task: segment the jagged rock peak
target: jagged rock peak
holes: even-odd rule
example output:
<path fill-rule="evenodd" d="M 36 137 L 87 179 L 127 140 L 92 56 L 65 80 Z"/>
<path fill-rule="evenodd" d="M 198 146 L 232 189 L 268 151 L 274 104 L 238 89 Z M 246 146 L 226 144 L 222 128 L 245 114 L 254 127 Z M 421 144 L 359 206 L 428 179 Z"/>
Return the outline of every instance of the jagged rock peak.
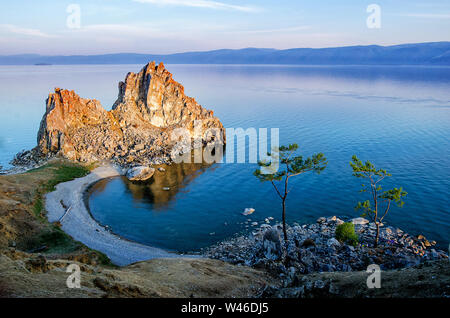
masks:
<path fill-rule="evenodd" d="M 42 119 L 38 135 L 38 147 L 33 150 L 43 156 L 49 157 L 57 155 L 76 161 L 90 162 L 105 159 L 113 159 L 122 164 L 152 164 L 155 158 L 168 162 L 176 142 L 170 139 L 171 133 L 177 128 L 186 128 L 192 138 L 205 144 L 212 141 L 224 143 L 225 139 L 223 126 L 218 118 L 214 117 L 213 112 L 202 107 L 192 98 L 185 95 L 183 86 L 172 78 L 172 74 L 160 63 L 157 67 L 154 61 L 146 65 L 139 73 L 128 73 L 124 82 L 120 82 L 118 98 L 110 111 L 106 111 L 97 100 L 81 98 L 73 91 L 56 88 L 54 93 L 50 93 L 46 102 L 46 110 Z M 194 121 L 200 121 L 204 132 L 208 128 L 218 129 L 223 137 L 206 134 L 199 136 L 194 127 Z"/>
<path fill-rule="evenodd" d="M 185 95 L 183 86 L 174 80 L 171 73 L 165 69 L 163 62 L 156 66 L 155 62 L 150 62 L 138 73 L 128 73 L 124 82 L 119 82 L 119 93 L 118 98 L 113 107 L 121 119 L 126 121 L 131 119 L 126 116 L 129 112 L 140 114 L 143 120 L 157 127 L 165 128 L 177 125 L 188 127 L 192 120 L 203 119 L 215 119 L 212 111 L 207 110 L 202 107 L 192 98 Z"/>

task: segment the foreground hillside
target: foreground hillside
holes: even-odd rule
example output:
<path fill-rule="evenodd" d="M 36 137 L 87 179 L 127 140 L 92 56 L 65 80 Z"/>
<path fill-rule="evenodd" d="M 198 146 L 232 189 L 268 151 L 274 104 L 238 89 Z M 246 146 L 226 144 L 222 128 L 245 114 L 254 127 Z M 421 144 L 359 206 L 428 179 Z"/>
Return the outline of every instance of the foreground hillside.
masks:
<path fill-rule="evenodd" d="M 45 166 L 22 174 L 14 175 L 0 176 L 0 296 L 5 297 L 188 297 L 246 297 L 258 295 L 266 285 L 275 283 L 267 274 L 250 268 L 236 266 L 219 261 L 204 259 L 163 259 L 144 262 L 121 268 L 112 265 L 104 255 L 89 249 L 80 243 L 75 241 L 60 230 L 58 224 L 48 224 L 43 207 L 43 196 L 47 191 L 51 191 L 55 184 L 88 174 L 90 168 L 62 161 L 55 160 Z M 81 289 L 67 289 L 66 280 L 69 275 L 66 271 L 67 266 L 73 262 L 81 266 Z"/>
<path fill-rule="evenodd" d="M 447 259 L 423 263 L 417 266 L 402 270 L 382 271 L 382 289 L 367 289 L 366 280 L 368 275 L 365 271 L 316 273 L 304 275 L 298 274 L 294 285 L 283 288 L 280 284 L 280 277 L 270 275 L 267 271 L 234 265 L 219 260 L 205 259 L 161 259 L 142 262 L 119 268 L 111 264 L 107 257 L 98 252 L 91 250 L 62 232 L 57 224 L 48 224 L 43 207 L 43 196 L 47 191 L 52 191 L 57 183 L 67 181 L 87 174 L 92 167 L 86 167 L 62 161 L 54 160 L 45 166 L 25 173 L 16 175 L 0 176 L 0 297 L 308 297 L 448 297 L 450 293 L 450 264 Z M 67 266 L 73 262 L 81 267 L 81 289 L 66 288 Z"/>
<path fill-rule="evenodd" d="M 299 283 L 297 287 L 283 288 L 278 287 L 275 281 L 262 272 L 209 259 L 164 259 L 142 262 L 122 268 L 118 268 L 90 265 L 78 262 L 82 271 L 80 289 L 68 289 L 65 284 L 68 275 L 65 270 L 72 261 L 62 259 L 46 261 L 43 257 L 14 251 L 10 249 L 0 256 L 0 297 L 211 297 L 322 298 L 411 297 L 450 297 L 450 267 L 448 261 L 437 261 L 406 269 L 383 272 L 380 289 L 368 289 L 366 283 L 368 274 L 364 271 L 319 273 L 299 276 Z"/>
<path fill-rule="evenodd" d="M 66 271 L 66 266 L 75 262 L 65 259 L 48 260 L 43 257 L 7 250 L 0 257 L 0 297 L 171 297 L 180 297 L 184 298 L 193 297 L 253 297 L 260 294 L 265 286 L 273 281 L 263 273 L 249 268 L 234 266 L 223 262 L 207 259 L 161 259 L 142 262 L 122 268 L 107 267 L 76 262 L 81 268 L 81 288 L 70 289 L 66 287 L 66 281 L 69 275 Z"/>
<path fill-rule="evenodd" d="M 300 298 L 450 298 L 450 264 L 448 260 L 441 260 L 439 261 L 432 261 L 423 263 L 413 267 L 395 270 L 385 271 L 381 272 L 381 288 L 377 288 L 371 289 L 367 288 L 367 279 L 369 274 L 365 271 L 347 272 L 336 272 L 318 273 L 298 276 L 297 286 L 288 288 L 267 288 L 263 293 L 263 297 Z"/>

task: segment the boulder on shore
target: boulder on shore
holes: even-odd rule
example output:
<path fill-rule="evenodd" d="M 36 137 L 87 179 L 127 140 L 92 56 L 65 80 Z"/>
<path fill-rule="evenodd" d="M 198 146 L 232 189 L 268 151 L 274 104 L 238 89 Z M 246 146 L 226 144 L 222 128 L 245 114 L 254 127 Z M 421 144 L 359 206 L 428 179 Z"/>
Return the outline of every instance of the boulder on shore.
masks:
<path fill-rule="evenodd" d="M 139 167 L 134 167 L 129 169 L 126 174 L 126 177 L 131 181 L 145 181 L 151 178 L 155 172 L 155 169 L 151 167 L 143 166 L 137 166 Z"/>
<path fill-rule="evenodd" d="M 364 225 L 369 223 L 369 220 L 366 219 L 361 217 L 357 217 L 359 218 L 354 218 L 350 221 L 355 225 Z"/>
<path fill-rule="evenodd" d="M 281 239 L 280 234 L 277 229 L 273 228 L 271 228 L 264 233 L 263 240 L 263 252 L 264 256 L 268 259 L 276 260 L 281 258 L 282 254 L 282 243 Z"/>

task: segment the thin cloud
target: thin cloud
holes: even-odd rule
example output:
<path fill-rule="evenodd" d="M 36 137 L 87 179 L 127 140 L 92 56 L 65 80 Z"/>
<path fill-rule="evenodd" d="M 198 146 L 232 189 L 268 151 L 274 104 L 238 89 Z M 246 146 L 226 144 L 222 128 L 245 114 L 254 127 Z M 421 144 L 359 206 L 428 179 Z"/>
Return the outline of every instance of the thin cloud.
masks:
<path fill-rule="evenodd" d="M 450 19 L 450 14 L 435 14 L 417 13 L 409 13 L 405 14 L 401 14 L 401 16 L 410 17 L 420 18 L 437 19 Z"/>
<path fill-rule="evenodd" d="M 254 30 L 240 31 L 236 31 L 234 32 L 243 33 L 248 33 L 257 34 L 262 33 L 260 34 L 269 33 L 288 33 L 301 31 L 311 29 L 311 27 L 309 26 L 297 26 L 295 27 L 284 28 L 274 29 L 268 29 Z"/>
<path fill-rule="evenodd" d="M 140 3 L 146 3 L 160 5 L 165 5 L 182 6 L 202 8 L 212 9 L 219 10 L 232 10 L 246 12 L 252 12 L 259 11 L 259 9 L 255 7 L 236 5 L 228 4 L 221 2 L 206 0 L 132 0 Z"/>
<path fill-rule="evenodd" d="M 65 35 L 67 36 L 71 34 L 75 36 L 79 36 L 85 38 L 99 38 L 100 35 L 102 40 L 108 39 L 108 41 L 114 40 L 114 42 L 126 41 L 135 39 L 152 38 L 158 39 L 165 38 L 170 38 L 177 34 L 176 32 L 168 30 L 162 30 L 151 25 L 136 25 L 114 24 L 93 24 L 83 26 L 79 29 L 64 30 Z"/>
<path fill-rule="evenodd" d="M 46 38 L 54 38 L 57 36 L 45 33 L 37 29 L 25 28 L 14 25 L 8 24 L 0 24 L 0 30 L 5 30 L 5 31 L 17 34 L 28 36 Z"/>
<path fill-rule="evenodd" d="M 130 33 L 143 33 L 153 31 L 158 31 L 158 30 L 150 27 L 133 25 L 117 24 L 97 24 L 93 25 L 88 25 L 83 27 L 78 31 L 94 31 L 107 32 Z"/>

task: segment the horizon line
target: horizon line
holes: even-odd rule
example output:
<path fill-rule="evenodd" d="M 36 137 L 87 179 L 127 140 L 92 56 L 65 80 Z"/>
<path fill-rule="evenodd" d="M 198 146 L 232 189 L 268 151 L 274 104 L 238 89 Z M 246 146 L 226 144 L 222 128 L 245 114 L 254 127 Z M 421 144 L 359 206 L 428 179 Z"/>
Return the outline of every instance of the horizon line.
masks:
<path fill-rule="evenodd" d="M 300 49 L 320 50 L 327 49 L 347 48 L 360 47 L 391 47 L 411 45 L 430 44 L 438 44 L 449 43 L 450 45 L 450 40 L 448 41 L 417 42 L 408 43 L 404 43 L 388 45 L 370 44 L 334 46 L 314 48 L 312 47 L 295 47 L 284 49 L 269 48 L 257 47 L 244 47 L 235 49 L 227 48 L 193 51 L 183 51 L 172 53 L 148 53 L 126 52 L 120 52 L 84 54 L 60 54 L 50 55 L 35 53 L 28 53 L 4 54 L 0 55 L 0 56 L 4 57 L 23 56 L 49 56 L 47 57 L 63 56 L 67 57 L 74 56 L 95 56 L 114 55 L 125 54 L 146 55 L 167 56 L 180 54 L 195 53 L 201 53 L 223 51 L 239 51 L 252 49 L 257 50 L 263 50 L 284 51 Z"/>

